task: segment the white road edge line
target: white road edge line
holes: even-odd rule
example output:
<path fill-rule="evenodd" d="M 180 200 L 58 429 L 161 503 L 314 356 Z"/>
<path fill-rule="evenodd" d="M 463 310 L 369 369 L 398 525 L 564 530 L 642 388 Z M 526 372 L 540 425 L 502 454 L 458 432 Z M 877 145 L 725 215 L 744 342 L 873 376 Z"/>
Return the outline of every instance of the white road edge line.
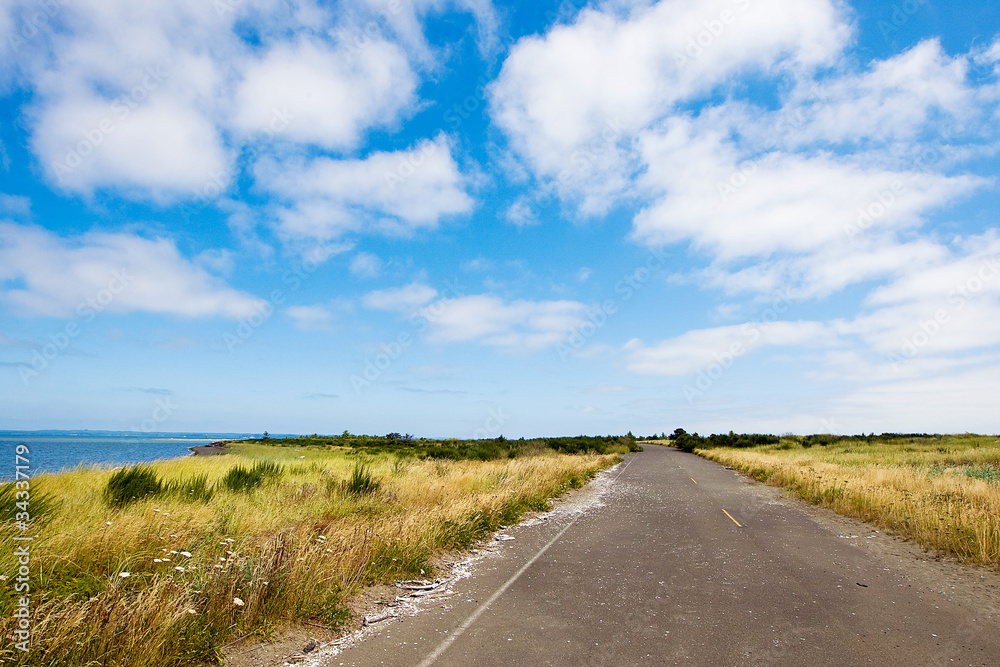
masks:
<path fill-rule="evenodd" d="M 473 624 L 484 611 L 512 585 L 519 579 L 522 574 L 571 528 L 582 515 L 578 515 L 568 524 L 496 591 L 478 608 L 426 658 L 417 667 L 429 667 L 434 664 L 441 655 Z M 631 464 L 631 459 L 614 478 L 617 479 Z"/>

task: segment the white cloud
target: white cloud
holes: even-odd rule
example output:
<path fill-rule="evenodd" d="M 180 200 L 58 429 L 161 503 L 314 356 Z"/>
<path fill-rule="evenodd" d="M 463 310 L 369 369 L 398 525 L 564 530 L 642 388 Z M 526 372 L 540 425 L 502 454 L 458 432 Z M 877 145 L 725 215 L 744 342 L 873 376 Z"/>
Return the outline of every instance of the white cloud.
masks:
<path fill-rule="evenodd" d="M 76 192 L 87 193 L 96 188 L 115 187 L 160 198 L 181 193 L 188 196 L 195 195 L 214 183 L 227 181 L 229 157 L 223 148 L 217 129 L 202 113 L 167 97 L 151 93 L 150 99 L 134 110 L 89 93 L 64 96 L 41 111 L 34 129 L 32 145 L 51 181 L 59 186 Z"/>
<path fill-rule="evenodd" d="M 521 228 L 536 225 L 540 222 L 529 202 L 529 198 L 525 196 L 521 196 L 512 204 L 507 209 L 505 216 L 508 221 L 516 227 Z"/>
<path fill-rule="evenodd" d="M 59 187 L 88 196 L 98 189 L 114 189 L 134 199 L 211 199 L 230 187 L 239 174 L 238 154 L 250 142 L 256 153 L 272 151 L 277 143 L 292 142 L 338 150 L 356 149 L 371 128 L 390 128 L 415 107 L 418 79 L 403 48 L 383 38 L 368 38 L 361 49 L 346 37 L 360 30 L 356 11 L 332 12 L 304 1 L 293 6 L 271 0 L 214 5 L 197 0 L 80 0 L 60 7 L 53 23 L 19 52 L 18 63 L 25 84 L 33 91 L 26 115 L 31 132 L 30 145 L 48 179 Z M 249 26 L 261 42 L 253 44 L 243 36 Z"/>
<path fill-rule="evenodd" d="M 875 61 L 868 72 L 838 76 L 816 83 L 811 80 L 801 83 L 781 111 L 787 120 L 784 126 L 789 140 L 799 143 L 814 141 L 838 142 L 871 139 L 879 141 L 909 139 L 927 127 L 927 123 L 933 118 L 938 133 L 946 123 L 954 130 L 960 129 L 959 122 L 972 116 L 979 106 L 974 89 L 967 83 L 968 57 L 951 57 L 945 54 L 937 39 L 922 42 L 905 52 L 884 61 Z M 944 121 L 942 116 L 952 118 L 950 124 Z"/>
<path fill-rule="evenodd" d="M 994 232 L 961 240 L 952 248 L 943 248 L 936 261 L 913 266 L 909 271 L 870 293 L 865 303 L 867 311 L 842 326 L 842 330 L 860 337 L 870 349 L 879 354 L 883 363 L 892 363 L 895 371 L 912 360 L 944 360 L 951 365 L 962 363 L 962 356 L 972 352 L 996 348 L 1000 343 L 1000 240 Z"/>
<path fill-rule="evenodd" d="M 985 183 L 983 179 L 918 172 L 892 171 L 867 165 L 855 157 L 811 156 L 773 152 L 752 161 L 742 161 L 738 148 L 714 132 L 682 118 L 668 122 L 662 131 L 645 133 L 640 140 L 642 159 L 648 168 L 640 181 L 645 189 L 658 196 L 657 202 L 641 211 L 634 220 L 634 237 L 652 247 L 686 240 L 724 260 L 742 257 L 767 256 L 777 251 L 812 252 L 833 243 L 845 246 L 874 227 L 876 233 L 919 225 L 923 213 Z"/>
<path fill-rule="evenodd" d="M 231 288 L 202 268 L 181 256 L 173 242 L 167 239 L 150 240 L 130 234 L 91 233 L 65 240 L 40 227 L 0 223 L 0 234 L 5 240 L 0 246 L 0 283 L 12 282 L 0 292 L 1 300 L 27 315 L 69 317 L 99 312 L 151 312 L 193 317 L 218 315 L 240 319 L 260 310 L 264 304 L 262 300 Z"/>
<path fill-rule="evenodd" d="M 689 331 L 681 335 L 648 347 L 638 340 L 631 340 L 624 349 L 630 356 L 627 368 L 634 373 L 679 376 L 695 373 L 717 363 L 726 368 L 732 361 L 764 346 L 827 346 L 836 343 L 836 337 L 824 323 L 805 321 L 791 322 L 779 321 L 767 323 L 749 322 L 744 324 Z"/>
<path fill-rule="evenodd" d="M 735 74 L 755 69 L 794 70 L 830 61 L 838 54 L 849 33 L 836 5 L 828 0 L 770 0 L 744 1 L 665 0 L 652 6 L 640 6 L 625 18 L 585 8 L 571 25 L 558 25 L 542 36 L 525 37 L 513 48 L 491 90 L 491 112 L 496 123 L 507 132 L 513 146 L 539 177 L 556 178 L 577 193 L 597 188 L 604 197 L 628 187 L 623 177 L 633 170 L 626 157 L 619 152 L 618 144 L 672 110 L 675 103 L 709 92 Z M 591 209 L 600 209 L 599 197 L 584 204 Z"/>
<path fill-rule="evenodd" d="M 421 313 L 431 324 L 428 337 L 432 342 L 464 342 L 475 341 L 494 346 L 512 348 L 540 348 L 566 341 L 571 333 L 585 322 L 586 305 L 573 301 L 541 301 L 517 300 L 509 302 L 493 295 L 471 295 L 437 301 L 422 309 Z"/>
<path fill-rule="evenodd" d="M 377 277 L 381 274 L 384 264 L 381 258 L 371 253 L 359 252 L 351 259 L 349 266 L 350 272 L 355 275 L 367 278 Z"/>
<path fill-rule="evenodd" d="M 417 82 L 416 77 L 399 47 L 382 40 L 367 43 L 362 57 L 356 57 L 351 50 L 306 40 L 292 44 L 285 43 L 274 46 L 259 60 L 248 65 L 236 93 L 236 112 L 233 120 L 235 127 L 248 135 L 274 130 L 276 122 L 281 125 L 281 137 L 292 141 L 315 144 L 332 149 L 348 149 L 357 146 L 363 130 L 388 125 L 397 119 L 402 111 L 412 105 Z M 287 122 L 276 118 L 278 113 L 289 118 Z"/>
<path fill-rule="evenodd" d="M 687 242 L 710 259 L 710 267 L 699 274 L 728 292 L 771 294 L 781 289 L 794 299 L 825 297 L 859 281 L 884 279 L 906 271 L 914 262 L 931 261 L 940 255 L 941 247 L 929 240 L 910 240 L 936 210 L 990 183 L 987 179 L 971 175 L 946 175 L 928 170 L 892 167 L 892 158 L 871 153 L 839 155 L 824 151 L 799 153 L 776 149 L 755 156 L 729 134 L 737 128 L 708 114 L 698 119 L 674 118 L 641 135 L 637 143 L 645 169 L 638 182 L 651 201 L 633 219 L 633 238 L 649 246 Z"/>
<path fill-rule="evenodd" d="M 279 211 L 281 231 L 292 237 L 336 238 L 348 231 L 365 229 L 406 235 L 417 229 L 434 227 L 443 216 L 468 212 L 472 207 L 472 199 L 464 192 L 463 179 L 451 154 L 447 138 L 440 134 L 434 141 L 425 140 L 408 151 L 376 152 L 363 159 L 335 160 L 327 157 L 310 160 L 262 161 L 257 170 L 258 178 L 268 189 L 292 204 Z"/>
<path fill-rule="evenodd" d="M 61 6 L 53 23 L 59 25 L 30 41 L 19 60 L 34 91 L 28 114 L 32 149 L 51 181 L 73 191 L 88 194 L 95 188 L 120 187 L 136 197 L 162 198 L 182 193 L 189 196 L 228 166 L 229 158 L 216 123 L 217 97 L 226 90 L 222 60 L 241 55 L 243 47 L 227 21 L 195 0 L 129 2 L 125 0 L 82 0 Z"/>
<path fill-rule="evenodd" d="M 437 290 L 424 284 L 418 283 L 412 283 L 402 287 L 370 292 L 362 298 L 362 304 L 366 307 L 371 309 L 399 311 L 405 313 L 410 313 L 427 304 L 439 295 Z"/>
<path fill-rule="evenodd" d="M 995 229 L 984 234 L 965 238 L 957 238 L 951 252 L 944 248 L 937 261 L 931 264 L 915 266 L 913 270 L 897 280 L 874 291 L 868 296 L 867 303 L 874 305 L 883 305 L 898 302 L 920 302 L 929 298 L 938 300 L 962 289 L 970 281 L 974 286 L 981 282 L 975 293 L 1000 293 L 1000 279 L 994 280 L 1000 270 L 997 263 L 1000 256 L 1000 237 Z"/>
<path fill-rule="evenodd" d="M 978 65 L 987 66 L 992 65 L 995 74 L 1000 75 L 1000 38 L 995 38 L 991 45 L 983 49 L 974 52 L 974 60 Z M 996 95 L 996 89 L 993 94 Z"/>
<path fill-rule="evenodd" d="M 728 263 L 720 261 L 697 273 L 699 281 L 712 287 L 719 288 L 731 295 L 737 294 L 780 295 L 784 298 L 798 300 L 826 297 L 852 284 L 902 275 L 916 267 L 937 261 L 948 252 L 937 244 L 927 240 L 899 243 L 880 235 L 861 240 L 855 245 L 834 242 L 827 247 L 818 248 L 813 253 L 759 261 L 740 268 L 734 268 Z"/>

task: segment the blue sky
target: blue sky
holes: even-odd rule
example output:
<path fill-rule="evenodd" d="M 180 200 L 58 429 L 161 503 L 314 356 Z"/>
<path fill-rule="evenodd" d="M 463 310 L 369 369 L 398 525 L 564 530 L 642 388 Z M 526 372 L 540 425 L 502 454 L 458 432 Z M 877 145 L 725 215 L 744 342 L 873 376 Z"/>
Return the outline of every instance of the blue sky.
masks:
<path fill-rule="evenodd" d="M 766 0 L 492 4 L 487 0 L 350 0 L 340 3 L 267 0 L 11 0 L 0 13 L 0 429 L 79 428 L 158 431 L 391 432 L 467 437 L 686 430 L 855 433 L 865 431 L 996 432 L 1000 381 L 1000 243 L 997 182 L 1000 115 L 1000 8 L 993 2 Z"/>

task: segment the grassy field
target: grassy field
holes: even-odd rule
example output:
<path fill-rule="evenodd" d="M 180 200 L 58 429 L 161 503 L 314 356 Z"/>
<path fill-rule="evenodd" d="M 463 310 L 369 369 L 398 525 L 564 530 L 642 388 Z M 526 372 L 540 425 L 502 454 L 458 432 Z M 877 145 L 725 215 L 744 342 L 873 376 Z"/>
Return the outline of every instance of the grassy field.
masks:
<path fill-rule="evenodd" d="M 964 562 L 985 565 L 1000 570 L 1000 438 L 996 436 L 961 435 L 941 436 L 887 436 L 832 436 L 782 437 L 777 443 L 742 448 L 709 446 L 705 438 L 693 449 L 696 453 L 734 468 L 768 484 L 785 487 L 809 501 L 862 520 L 916 542 L 925 547 L 951 553 Z"/>
<path fill-rule="evenodd" d="M 35 477 L 31 483 L 32 533 L 38 536 L 31 546 L 32 651 L 27 655 L 13 648 L 14 577 L 0 580 L 0 660 L 3 664 L 144 666 L 199 665 L 219 659 L 221 645 L 249 634 L 265 635 L 307 617 L 334 628 L 347 620 L 345 601 L 367 584 L 430 575 L 434 553 L 467 546 L 499 526 L 515 522 L 525 511 L 545 509 L 548 499 L 582 483 L 621 457 L 613 453 L 564 455 L 538 444 L 497 460 L 451 460 L 426 458 L 369 448 L 286 445 L 239 444 L 226 455 L 160 461 L 135 471 L 83 470 Z M 12 488 L 0 486 L 0 573 L 14 573 L 17 568 Z"/>

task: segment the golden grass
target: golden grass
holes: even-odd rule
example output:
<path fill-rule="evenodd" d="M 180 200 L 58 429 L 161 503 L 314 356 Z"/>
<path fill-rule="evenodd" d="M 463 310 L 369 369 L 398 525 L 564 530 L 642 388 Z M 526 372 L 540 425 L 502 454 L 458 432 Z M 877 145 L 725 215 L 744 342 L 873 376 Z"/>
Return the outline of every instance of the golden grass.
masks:
<path fill-rule="evenodd" d="M 110 470 L 81 470 L 36 477 L 31 484 L 33 497 L 43 492 L 54 498 L 58 510 L 32 530 L 39 536 L 31 546 L 32 651 L 26 655 L 12 648 L 13 579 L 0 582 L 0 663 L 21 665 L 199 665 L 217 658 L 220 645 L 249 634 L 266 634 L 308 616 L 335 627 L 346 619 L 345 600 L 366 584 L 431 573 L 429 562 L 436 551 L 464 547 L 505 523 L 514 522 L 525 511 L 547 507 L 547 499 L 579 484 L 619 459 L 618 455 L 542 455 L 493 462 L 408 460 L 373 454 L 363 458 L 381 485 L 375 494 L 350 494 L 343 485 L 359 458 L 342 451 L 239 445 L 230 455 L 178 459 L 150 464 L 165 482 L 205 474 L 213 486 L 236 464 L 264 460 L 280 461 L 286 470 L 280 478 L 246 493 L 218 489 L 209 503 L 169 497 L 138 501 L 116 511 L 102 497 Z M 3 572 L 16 572 L 12 525 L 0 525 L 0 566 Z"/>
<path fill-rule="evenodd" d="M 1000 441 L 994 436 L 961 435 L 906 439 L 888 442 L 843 441 L 827 446 L 802 447 L 800 438 L 788 438 L 777 445 L 743 449 L 719 448 L 695 450 L 700 455 L 738 469 L 768 484 L 788 488 L 807 500 L 913 540 L 924 547 L 947 551 L 967 563 L 982 564 L 1000 570 Z"/>

